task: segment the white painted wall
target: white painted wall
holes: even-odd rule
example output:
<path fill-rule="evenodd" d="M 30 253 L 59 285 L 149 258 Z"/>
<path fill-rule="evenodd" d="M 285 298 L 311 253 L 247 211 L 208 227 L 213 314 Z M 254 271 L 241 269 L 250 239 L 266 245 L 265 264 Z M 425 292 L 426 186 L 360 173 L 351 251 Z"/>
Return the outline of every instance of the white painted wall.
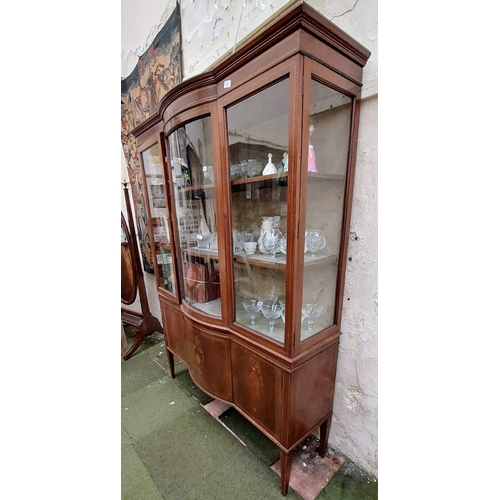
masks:
<path fill-rule="evenodd" d="M 361 113 L 352 217 L 347 269 L 342 326 L 333 419 L 329 442 L 332 447 L 349 457 L 371 474 L 378 475 L 378 439 L 377 435 L 378 415 L 378 353 L 377 332 L 378 308 L 377 195 L 378 191 L 377 170 L 378 50 L 378 23 L 377 0 L 309 0 L 308 3 L 372 52 L 371 56 L 364 70 Z M 260 26 L 280 8 L 293 2 L 282 0 L 260 0 L 257 8 L 255 0 L 246 0 L 246 9 L 241 9 L 242 0 L 181 0 L 183 74 L 185 79 L 199 74 L 215 63 L 220 57 L 233 50 L 234 45 Z M 126 77 L 134 68 L 140 55 L 146 50 L 175 7 L 175 0 L 122 0 L 122 77 Z M 160 319 L 153 277 L 147 273 L 145 277 L 153 313 Z M 124 158 L 122 164 L 122 178 L 127 176 Z"/>

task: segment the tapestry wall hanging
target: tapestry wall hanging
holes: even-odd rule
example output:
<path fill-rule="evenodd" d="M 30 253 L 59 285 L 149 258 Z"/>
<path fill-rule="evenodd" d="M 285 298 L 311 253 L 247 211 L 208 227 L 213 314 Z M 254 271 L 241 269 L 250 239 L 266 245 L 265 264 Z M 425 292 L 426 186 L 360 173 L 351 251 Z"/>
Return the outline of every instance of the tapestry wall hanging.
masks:
<path fill-rule="evenodd" d="M 121 136 L 123 149 L 130 181 L 130 192 L 132 196 L 136 217 L 136 224 L 139 237 L 144 270 L 150 273 L 154 273 L 149 231 L 148 231 L 143 184 L 140 173 L 139 155 L 135 138 L 130 132 L 158 110 L 160 101 L 169 90 L 182 81 L 181 40 L 181 28 L 180 7 L 178 2 L 176 7 L 167 22 L 155 38 L 148 50 L 140 57 L 138 63 L 130 75 L 121 81 Z"/>

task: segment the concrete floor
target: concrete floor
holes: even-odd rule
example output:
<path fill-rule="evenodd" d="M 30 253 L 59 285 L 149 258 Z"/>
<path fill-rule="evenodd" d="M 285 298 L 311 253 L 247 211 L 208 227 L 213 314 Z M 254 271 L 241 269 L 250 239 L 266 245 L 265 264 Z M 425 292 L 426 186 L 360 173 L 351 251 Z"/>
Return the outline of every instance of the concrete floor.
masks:
<path fill-rule="evenodd" d="M 265 436 L 232 408 L 206 395 L 194 385 L 185 366 L 176 358 L 176 379 L 170 379 L 163 336 L 156 332 L 145 339 L 142 345 L 128 361 L 122 361 L 121 393 L 122 411 L 122 457 L 121 462 L 122 500 L 252 500 L 283 499 L 280 488 L 278 448 Z M 287 500 L 337 500 L 375 500 L 379 494 L 377 480 L 331 449 L 323 460 L 316 453 L 317 439 L 313 436 L 300 445 L 295 455 Z M 129 347 L 132 343 L 134 329 L 126 326 Z"/>

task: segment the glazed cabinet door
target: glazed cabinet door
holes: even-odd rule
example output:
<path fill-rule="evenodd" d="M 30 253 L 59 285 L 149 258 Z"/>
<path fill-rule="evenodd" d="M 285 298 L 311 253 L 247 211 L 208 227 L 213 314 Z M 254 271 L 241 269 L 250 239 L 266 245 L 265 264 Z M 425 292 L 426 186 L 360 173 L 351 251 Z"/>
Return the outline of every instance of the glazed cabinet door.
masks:
<path fill-rule="evenodd" d="M 230 179 L 231 222 L 234 304 L 235 323 L 252 332 L 283 346 L 285 342 L 284 322 L 285 318 L 286 273 L 287 263 L 286 254 L 288 211 L 288 174 L 290 78 L 288 74 L 272 82 L 265 84 L 255 92 L 224 107 L 228 148 L 228 159 Z"/>
<path fill-rule="evenodd" d="M 343 280 L 340 273 L 344 270 L 348 231 L 348 213 L 351 201 L 347 187 L 350 168 L 353 145 L 354 110 L 355 94 L 359 89 L 345 79 L 322 66 L 306 59 L 304 79 L 304 124 L 303 157 L 302 168 L 304 183 L 301 209 L 304 233 L 299 235 L 304 242 L 300 340 L 304 341 L 327 329 L 339 325 L 339 321 L 342 295 L 339 288 Z"/>
<path fill-rule="evenodd" d="M 143 168 L 145 195 L 147 201 L 148 219 L 150 226 L 151 253 L 154 264 L 157 287 L 170 294 L 176 296 L 175 275 L 173 256 L 173 249 L 171 239 L 171 229 L 167 198 L 167 186 L 162 165 L 162 154 L 160 143 L 157 141 L 141 151 L 141 157 Z"/>
<path fill-rule="evenodd" d="M 185 302 L 195 309 L 207 315 L 217 318 L 222 318 L 220 292 L 219 255 L 217 225 L 217 210 L 215 193 L 212 134 L 212 119 L 210 114 L 184 123 L 168 134 L 167 140 L 172 186 L 172 195 L 175 207 L 180 263 L 178 269 L 182 283 L 182 297 Z"/>

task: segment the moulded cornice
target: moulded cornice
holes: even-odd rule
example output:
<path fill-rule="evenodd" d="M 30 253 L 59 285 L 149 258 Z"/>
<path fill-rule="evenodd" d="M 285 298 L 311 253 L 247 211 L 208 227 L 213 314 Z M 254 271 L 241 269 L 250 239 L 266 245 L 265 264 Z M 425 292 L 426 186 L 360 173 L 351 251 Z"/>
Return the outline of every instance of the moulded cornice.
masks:
<path fill-rule="evenodd" d="M 174 101 L 184 94 L 211 84 L 215 84 L 279 42 L 294 32 L 301 29 L 307 32 L 341 53 L 360 66 L 365 66 L 371 52 L 350 36 L 314 9 L 304 2 L 298 2 L 279 11 L 262 26 L 242 40 L 237 46 L 235 52 L 227 55 L 220 59 L 203 73 L 192 77 L 180 83 L 174 87 L 162 98 L 157 112 L 132 131 L 135 136 L 139 135 L 160 121 L 166 108 Z"/>

